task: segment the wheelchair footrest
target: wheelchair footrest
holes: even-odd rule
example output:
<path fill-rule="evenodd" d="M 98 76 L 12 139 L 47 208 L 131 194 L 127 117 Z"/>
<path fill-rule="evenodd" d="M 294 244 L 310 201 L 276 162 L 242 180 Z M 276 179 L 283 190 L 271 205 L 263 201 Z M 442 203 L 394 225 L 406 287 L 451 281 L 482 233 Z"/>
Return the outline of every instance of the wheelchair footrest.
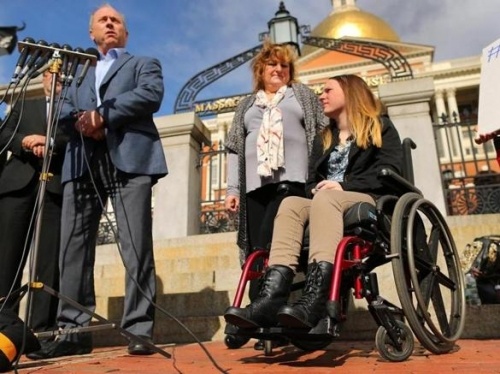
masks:
<path fill-rule="evenodd" d="M 340 331 L 339 324 L 329 317 L 325 317 L 313 328 L 299 329 L 295 328 L 293 329 L 280 326 L 262 328 L 264 327 L 243 329 L 227 323 L 224 332 L 227 335 L 232 335 L 243 336 L 251 338 L 271 340 L 281 337 L 298 338 L 306 340 L 313 340 L 327 338 L 338 337 Z"/>

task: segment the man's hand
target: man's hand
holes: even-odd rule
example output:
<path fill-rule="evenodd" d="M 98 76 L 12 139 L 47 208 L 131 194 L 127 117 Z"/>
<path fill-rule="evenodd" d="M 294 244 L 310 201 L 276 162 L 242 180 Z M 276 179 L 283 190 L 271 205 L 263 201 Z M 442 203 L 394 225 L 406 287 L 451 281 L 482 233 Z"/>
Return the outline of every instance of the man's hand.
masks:
<path fill-rule="evenodd" d="M 32 134 L 33 135 L 28 135 L 23 138 L 22 141 L 22 146 L 24 149 L 33 151 L 33 148 L 37 146 L 45 146 L 46 137 L 44 135 Z"/>
<path fill-rule="evenodd" d="M 80 132 L 85 136 L 95 138 L 94 135 L 98 130 L 102 130 L 104 124 L 104 120 L 100 114 L 94 110 L 92 111 L 85 111 L 79 114 L 78 118 L 75 124 L 75 129 Z M 104 131 L 100 132 L 95 136 L 100 138 L 99 140 L 104 137 Z"/>
<path fill-rule="evenodd" d="M 45 156 L 45 146 L 43 145 L 38 145 L 32 148 L 32 150 L 33 154 L 37 157 L 42 158 Z"/>
<path fill-rule="evenodd" d="M 103 140 L 105 137 L 105 130 L 104 128 L 100 128 L 94 131 L 94 132 L 90 134 L 90 137 L 98 141 Z"/>

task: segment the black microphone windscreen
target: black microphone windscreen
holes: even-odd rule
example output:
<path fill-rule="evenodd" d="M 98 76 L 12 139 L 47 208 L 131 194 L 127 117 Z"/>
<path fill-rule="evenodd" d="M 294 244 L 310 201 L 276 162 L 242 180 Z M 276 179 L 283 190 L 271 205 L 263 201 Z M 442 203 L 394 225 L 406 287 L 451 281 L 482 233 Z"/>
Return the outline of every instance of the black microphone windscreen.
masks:
<path fill-rule="evenodd" d="M 90 47 L 86 49 L 85 52 L 87 54 L 95 56 L 97 58 L 101 57 L 100 56 L 99 52 L 96 48 Z"/>
<path fill-rule="evenodd" d="M 72 59 L 69 67 L 69 71 L 67 75 L 66 85 L 70 85 L 72 82 L 76 74 L 77 69 L 80 62 L 80 58 L 76 54 Z M 76 48 L 75 48 L 74 52 L 80 53 L 84 53 L 84 52 L 83 48 L 78 47 Z"/>
<path fill-rule="evenodd" d="M 78 78 L 76 83 L 77 87 L 79 87 L 83 81 L 86 75 L 90 65 L 93 59 L 87 58 L 85 62 L 79 77 Z M 99 57 L 99 53 L 96 48 L 89 47 L 91 48 L 87 48 L 85 52 L 86 54 L 95 56 L 97 58 Z"/>

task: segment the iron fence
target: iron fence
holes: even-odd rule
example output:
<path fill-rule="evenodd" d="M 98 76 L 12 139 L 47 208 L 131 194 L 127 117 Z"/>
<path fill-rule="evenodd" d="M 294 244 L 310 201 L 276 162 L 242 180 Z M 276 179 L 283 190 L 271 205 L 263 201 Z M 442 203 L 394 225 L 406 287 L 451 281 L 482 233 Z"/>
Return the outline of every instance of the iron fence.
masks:
<path fill-rule="evenodd" d="M 204 147 L 200 155 L 198 166 L 200 168 L 202 185 L 201 192 L 201 233 L 214 233 L 234 231 L 238 229 L 238 222 L 237 215 L 231 215 L 226 212 L 224 206 L 224 202 L 226 195 L 226 190 L 227 153 L 223 146 L 219 143 L 215 143 L 209 147 Z"/>
<path fill-rule="evenodd" d="M 477 122 L 471 121 L 459 122 L 456 115 L 450 123 L 446 116 L 442 116 L 440 122 L 433 125 L 444 193 L 448 215 L 464 215 L 477 214 L 500 213 L 500 170 L 492 140 L 481 144 L 475 143 Z"/>
<path fill-rule="evenodd" d="M 456 116 L 450 123 L 443 115 L 440 122 L 433 125 L 444 194 L 449 215 L 459 215 L 500 213 L 500 168 L 496 159 L 496 152 L 492 141 L 487 142 L 479 145 L 474 142 L 477 123 L 473 121 L 458 122 Z M 237 217 L 228 215 L 224 208 L 224 202 L 226 189 L 227 155 L 226 151 L 220 144 L 215 144 L 210 147 L 205 147 L 200 154 L 198 166 L 201 170 L 202 187 L 201 206 L 201 233 L 213 233 L 233 231 L 238 227 Z"/>

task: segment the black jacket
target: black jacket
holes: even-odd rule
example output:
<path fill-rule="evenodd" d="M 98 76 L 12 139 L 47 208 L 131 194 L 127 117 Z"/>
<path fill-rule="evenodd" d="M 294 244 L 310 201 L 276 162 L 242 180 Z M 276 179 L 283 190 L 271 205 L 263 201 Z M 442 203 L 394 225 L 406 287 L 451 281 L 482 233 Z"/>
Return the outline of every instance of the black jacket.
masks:
<path fill-rule="evenodd" d="M 24 112 L 17 129 L 16 127 L 20 118 L 20 111 L 23 106 L 20 101 L 13 110 L 5 126 L 0 133 L 0 150 L 4 148 L 9 142 L 13 135 L 13 139 L 8 148 L 12 153 L 12 157 L 6 163 L 4 169 L 0 175 L 0 195 L 23 189 L 31 182 L 34 177 L 39 178 L 39 174 L 42 169 L 43 159 L 37 157 L 30 152 L 26 152 L 22 147 L 22 139 L 27 135 L 35 134 L 46 135 L 46 102 L 44 97 L 40 99 L 25 100 L 23 110 Z M 48 181 L 46 187 L 48 191 L 58 194 L 62 194 L 61 177 L 61 172 L 67 138 L 62 132 L 58 127 L 55 139 L 54 154 L 51 160 L 49 171 L 53 176 Z"/>
<path fill-rule="evenodd" d="M 379 171 L 383 168 L 391 168 L 401 175 L 402 167 L 403 153 L 401 140 L 397 131 L 389 118 L 385 117 L 381 117 L 382 125 L 382 147 L 378 148 L 374 146 L 370 146 L 366 149 L 359 149 L 353 141 L 349 152 L 347 168 L 344 175 L 344 181 L 339 183 L 345 191 L 353 191 L 366 193 L 371 195 L 376 198 L 382 195 L 390 194 L 394 191 L 389 191 L 382 184 L 377 176 Z M 322 136 L 318 135 L 315 140 L 309 166 L 309 176 L 306 185 L 306 192 L 307 196 L 312 197 L 311 191 L 316 185 L 319 182 L 326 179 L 329 156 L 333 149 L 338 143 L 338 130 L 333 128 L 334 136 L 334 141 L 327 151 L 323 151 Z"/>

